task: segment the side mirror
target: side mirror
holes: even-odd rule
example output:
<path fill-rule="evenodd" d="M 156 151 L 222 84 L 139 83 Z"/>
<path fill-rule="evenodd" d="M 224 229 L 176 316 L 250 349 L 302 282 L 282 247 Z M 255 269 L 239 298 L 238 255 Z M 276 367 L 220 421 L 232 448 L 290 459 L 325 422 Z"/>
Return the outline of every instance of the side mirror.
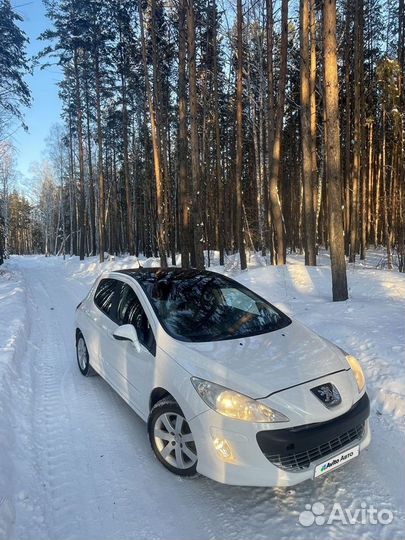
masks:
<path fill-rule="evenodd" d="M 113 337 L 117 340 L 128 341 L 132 342 L 137 352 L 139 353 L 141 352 L 141 348 L 135 327 L 131 324 L 126 324 L 118 327 L 113 333 Z"/>

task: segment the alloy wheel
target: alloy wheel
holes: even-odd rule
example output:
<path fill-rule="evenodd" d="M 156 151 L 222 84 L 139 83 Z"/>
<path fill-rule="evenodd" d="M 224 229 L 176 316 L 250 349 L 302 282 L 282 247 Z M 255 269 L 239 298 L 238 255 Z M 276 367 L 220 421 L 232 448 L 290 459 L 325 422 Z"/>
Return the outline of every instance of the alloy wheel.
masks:
<path fill-rule="evenodd" d="M 83 337 L 80 337 L 77 344 L 77 352 L 79 364 L 82 371 L 86 370 L 88 360 L 86 344 L 85 343 Z"/>
<path fill-rule="evenodd" d="M 187 422 L 184 417 L 177 413 L 167 412 L 169 413 L 162 413 L 155 422 L 154 431 L 154 438 L 157 449 L 164 460 L 170 465 L 179 469 L 184 470 L 191 468 L 197 461 L 197 453 L 193 436 Z"/>

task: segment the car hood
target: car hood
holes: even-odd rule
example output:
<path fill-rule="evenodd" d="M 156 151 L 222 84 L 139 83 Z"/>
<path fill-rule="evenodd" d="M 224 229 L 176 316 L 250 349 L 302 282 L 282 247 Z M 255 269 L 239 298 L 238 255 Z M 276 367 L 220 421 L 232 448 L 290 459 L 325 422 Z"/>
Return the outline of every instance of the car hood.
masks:
<path fill-rule="evenodd" d="M 293 321 L 290 325 L 277 331 L 247 338 L 201 343 L 176 342 L 175 350 L 167 351 L 185 369 L 191 374 L 227 387 L 254 398 L 263 398 L 272 393 L 322 377 L 349 367 L 341 351 L 329 342 L 316 334 L 297 321 Z"/>

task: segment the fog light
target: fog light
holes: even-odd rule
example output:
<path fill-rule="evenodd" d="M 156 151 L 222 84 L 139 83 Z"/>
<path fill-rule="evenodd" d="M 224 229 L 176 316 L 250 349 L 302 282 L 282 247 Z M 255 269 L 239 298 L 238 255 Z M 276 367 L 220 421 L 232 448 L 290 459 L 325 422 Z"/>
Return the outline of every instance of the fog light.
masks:
<path fill-rule="evenodd" d="M 216 451 L 219 457 L 224 460 L 229 460 L 233 459 L 233 456 L 232 451 L 230 445 L 226 439 L 216 437 L 218 438 L 213 439 L 213 444 Z"/>

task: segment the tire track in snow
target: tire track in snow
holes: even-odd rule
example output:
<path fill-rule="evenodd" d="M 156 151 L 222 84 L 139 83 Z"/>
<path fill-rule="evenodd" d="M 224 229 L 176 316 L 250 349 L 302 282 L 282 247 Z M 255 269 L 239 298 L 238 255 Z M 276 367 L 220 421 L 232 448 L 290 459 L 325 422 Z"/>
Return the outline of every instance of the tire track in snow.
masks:
<path fill-rule="evenodd" d="M 31 320 L 28 314 L 28 308 L 31 300 L 28 294 L 24 278 L 21 272 L 17 272 L 22 278 L 22 288 L 25 300 L 24 325 L 20 335 L 16 339 L 16 345 L 13 365 L 2 382 L 7 386 L 1 389 L 8 398 L 3 414 L 8 416 L 10 433 L 6 436 L 12 452 L 9 457 L 13 459 L 12 463 L 7 463 L 11 469 L 4 472 L 9 483 L 7 487 L 9 491 L 5 498 L 1 500 L 2 510 L 8 513 L 8 525 L 13 531 L 20 514 L 29 512 L 32 517 L 31 528 L 33 535 L 41 531 L 44 520 L 41 499 L 25 489 L 27 480 L 34 484 L 38 484 L 37 467 L 31 467 L 33 433 L 32 416 L 34 397 L 32 386 L 32 365 L 24 360 L 31 349 L 36 347 L 30 338 Z M 10 530 L 4 537 L 0 531 L 1 538 L 9 538 L 13 534 Z M 21 486 L 21 478 L 25 479 Z"/>
<path fill-rule="evenodd" d="M 60 393 L 60 380 L 63 375 L 64 355 L 60 340 L 56 319 L 48 316 L 50 298 L 46 289 L 40 282 L 29 277 L 27 281 L 31 297 L 32 319 L 31 341 L 37 343 L 37 348 L 30 354 L 28 360 L 33 364 L 33 386 L 35 393 L 34 426 L 36 449 L 36 462 L 41 478 L 42 493 L 45 503 L 45 521 L 49 537 L 66 537 L 65 524 L 69 523 L 69 528 L 83 528 L 80 513 L 70 512 L 74 507 L 68 495 L 74 487 L 77 491 L 77 498 L 80 499 L 82 491 L 77 484 L 78 479 L 73 477 L 72 472 L 77 468 L 76 464 L 74 439 L 69 420 L 69 415 Z"/>

